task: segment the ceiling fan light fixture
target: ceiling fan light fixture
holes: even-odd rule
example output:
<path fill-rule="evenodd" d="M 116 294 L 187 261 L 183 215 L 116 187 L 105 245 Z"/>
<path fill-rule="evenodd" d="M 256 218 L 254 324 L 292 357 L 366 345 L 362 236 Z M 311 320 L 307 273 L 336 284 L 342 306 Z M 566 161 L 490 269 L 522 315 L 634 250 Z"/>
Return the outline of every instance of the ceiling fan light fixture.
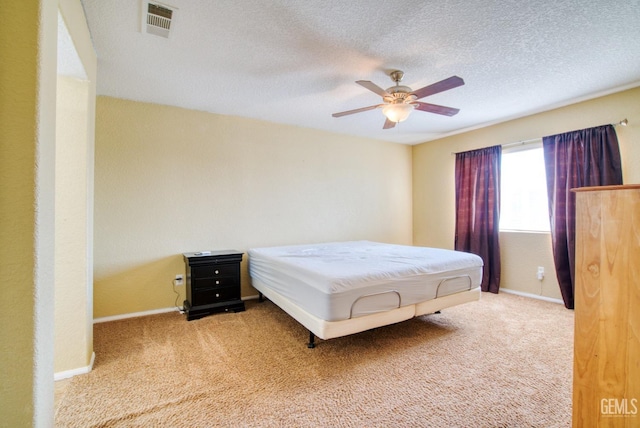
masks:
<path fill-rule="evenodd" d="M 385 90 L 371 81 L 363 80 L 356 81 L 356 83 L 382 97 L 383 103 L 331 114 L 334 117 L 339 117 L 381 108 L 386 119 L 382 129 L 389 129 L 394 128 L 396 124 L 407 119 L 413 109 L 424 112 L 438 114 L 448 116 L 452 116 L 458 113 L 459 109 L 416 101 L 422 98 L 455 88 L 464 85 L 464 80 L 457 76 L 452 76 L 448 78 L 413 91 L 410 87 L 399 85 L 404 73 L 398 70 L 394 70 L 390 76 L 396 85 Z"/>
<path fill-rule="evenodd" d="M 397 123 L 401 122 L 407 119 L 415 107 L 413 104 L 403 103 L 391 103 L 385 105 L 382 109 L 383 114 L 391 121 Z"/>

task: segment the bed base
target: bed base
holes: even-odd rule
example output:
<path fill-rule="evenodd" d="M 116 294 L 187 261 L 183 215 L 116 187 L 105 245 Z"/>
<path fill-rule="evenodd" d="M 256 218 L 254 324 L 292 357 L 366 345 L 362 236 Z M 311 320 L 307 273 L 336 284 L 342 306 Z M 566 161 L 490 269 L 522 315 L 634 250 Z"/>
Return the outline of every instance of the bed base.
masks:
<path fill-rule="evenodd" d="M 309 343 L 308 341 L 307 346 L 310 350 L 311 349 L 315 348 L 315 335 L 310 329 L 309 331 Z M 260 290 L 258 296 L 258 301 L 261 303 L 265 301 L 264 296 Z"/>
<path fill-rule="evenodd" d="M 325 340 L 340 337 L 408 320 L 415 317 L 429 314 L 438 313 L 443 309 L 474 301 L 480 300 L 481 293 L 479 285 L 474 288 L 470 277 L 468 290 L 455 293 L 383 312 L 337 321 L 326 321 L 316 317 L 302 309 L 283 296 L 265 286 L 258 280 L 254 278 L 252 282 L 259 294 L 258 300 L 262 302 L 266 297 L 305 327 L 309 332 L 308 348 L 312 349 L 316 347 L 315 337 Z M 438 289 L 442 283 L 460 277 L 452 277 L 443 279 Z"/>
<path fill-rule="evenodd" d="M 311 349 L 315 348 L 315 335 L 310 329 L 309 331 L 309 343 L 308 341 L 307 346 L 310 350 Z M 260 303 L 264 302 L 264 295 L 260 291 L 258 295 L 258 300 Z M 442 312 L 439 310 L 433 313 L 437 314 L 439 314 Z M 365 297 L 367 296 L 362 296 Z"/>

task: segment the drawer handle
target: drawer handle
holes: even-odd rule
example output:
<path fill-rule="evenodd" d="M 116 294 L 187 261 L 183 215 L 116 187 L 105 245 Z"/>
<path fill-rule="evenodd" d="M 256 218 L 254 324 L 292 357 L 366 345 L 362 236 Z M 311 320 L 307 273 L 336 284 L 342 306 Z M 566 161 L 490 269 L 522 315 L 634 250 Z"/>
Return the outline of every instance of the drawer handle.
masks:
<path fill-rule="evenodd" d="M 220 283 L 220 281 L 216 280 L 216 285 L 219 285 Z"/>
<path fill-rule="evenodd" d="M 218 294 L 216 294 L 216 297 L 220 297 L 220 295 Z"/>
<path fill-rule="evenodd" d="M 219 274 L 219 270 L 215 270 L 215 274 Z"/>

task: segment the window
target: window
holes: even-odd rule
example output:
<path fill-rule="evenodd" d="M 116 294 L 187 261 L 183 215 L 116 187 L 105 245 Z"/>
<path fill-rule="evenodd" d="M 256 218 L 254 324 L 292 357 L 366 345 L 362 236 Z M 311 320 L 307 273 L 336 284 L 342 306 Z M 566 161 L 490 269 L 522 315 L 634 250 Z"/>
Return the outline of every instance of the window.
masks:
<path fill-rule="evenodd" d="M 501 193 L 500 230 L 538 231 L 545 232 L 550 232 L 543 149 L 541 142 L 534 145 L 521 146 L 503 151 L 501 169 Z"/>

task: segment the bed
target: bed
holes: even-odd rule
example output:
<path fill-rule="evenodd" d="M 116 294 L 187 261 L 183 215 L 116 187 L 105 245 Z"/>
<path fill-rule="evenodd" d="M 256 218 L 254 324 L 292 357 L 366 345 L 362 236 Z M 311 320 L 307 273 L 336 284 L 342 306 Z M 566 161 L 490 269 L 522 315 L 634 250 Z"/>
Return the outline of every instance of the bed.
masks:
<path fill-rule="evenodd" d="M 308 348 L 315 347 L 315 338 L 331 339 L 407 320 L 417 316 L 434 313 L 446 308 L 479 299 L 483 265 L 482 259 L 474 254 L 444 249 L 398 245 L 366 241 L 352 241 L 315 244 L 256 248 L 248 249 L 249 271 L 253 286 L 260 294 L 260 300 L 265 296 L 309 330 Z"/>

